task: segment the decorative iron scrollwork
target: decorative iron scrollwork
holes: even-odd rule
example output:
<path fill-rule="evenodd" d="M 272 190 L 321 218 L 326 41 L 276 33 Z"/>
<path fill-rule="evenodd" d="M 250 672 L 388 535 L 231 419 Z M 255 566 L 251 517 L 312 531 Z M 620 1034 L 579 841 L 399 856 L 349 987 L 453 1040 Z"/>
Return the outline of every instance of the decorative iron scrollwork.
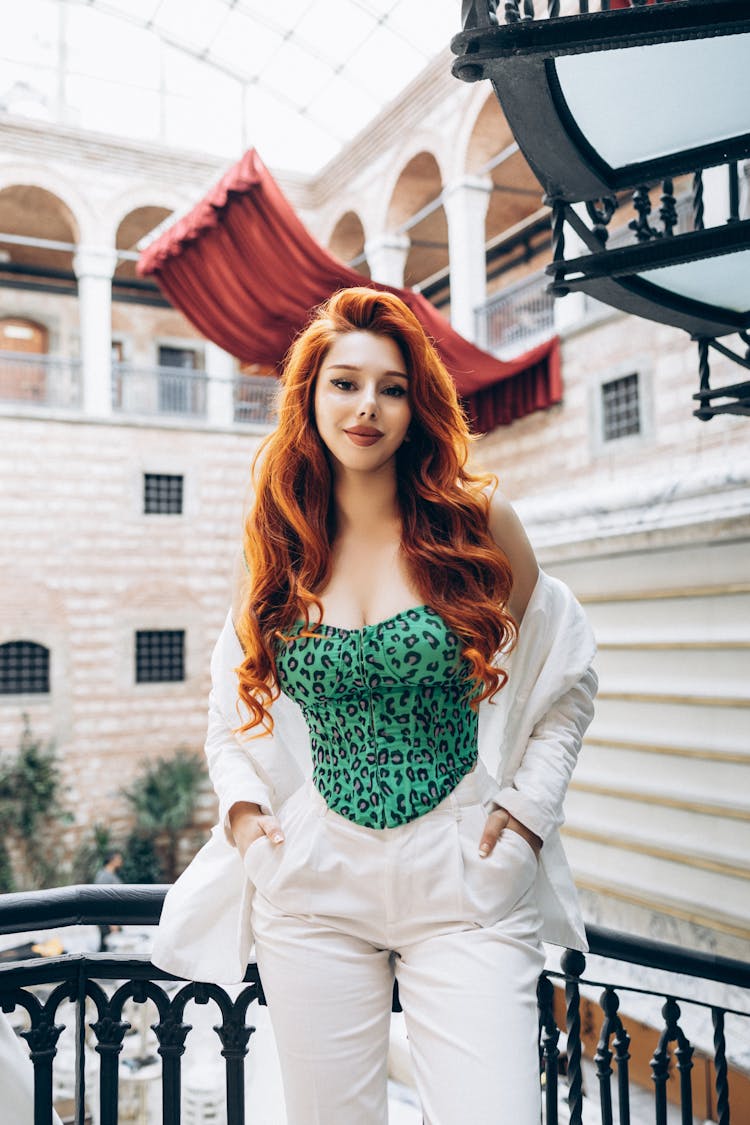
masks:
<path fill-rule="evenodd" d="M 680 1079 L 681 1105 L 683 1120 L 692 1120 L 692 1092 L 690 1078 L 692 1063 L 693 1048 L 679 1024 L 680 1010 L 679 1006 L 673 998 L 668 998 L 662 1009 L 665 1025 L 650 1064 L 655 1088 L 656 1106 L 656 1120 L 666 1122 L 667 1108 L 666 1085 L 669 1073 L 670 1055 L 669 1046 L 673 1041 L 677 1044 L 675 1052 Z"/>
<path fill-rule="evenodd" d="M 613 1057 L 617 1066 L 619 1113 L 619 1121 L 629 1120 L 629 1097 L 628 1068 L 630 1039 L 623 1025 L 618 1012 L 620 1001 L 613 987 L 607 987 L 600 998 L 600 1004 L 605 1014 L 594 1060 L 600 1089 L 600 1101 L 602 1121 L 607 1124 L 613 1121 L 611 1086 L 612 1064 Z M 614 1038 L 614 1054 L 610 1047 L 610 1042 Z"/>
<path fill-rule="evenodd" d="M 746 370 L 750 370 L 750 334 L 745 331 L 740 331 L 736 334 L 745 346 L 744 354 L 740 354 L 718 340 L 704 337 L 698 339 L 700 388 L 693 398 L 701 404 L 693 413 L 699 420 L 706 421 L 719 414 L 728 413 L 750 416 L 750 380 L 719 387 L 710 387 L 710 375 L 709 349 L 713 349 L 734 363 Z"/>
<path fill-rule="evenodd" d="M 635 220 L 631 220 L 627 226 L 634 231 L 638 242 L 645 242 L 661 236 L 661 232 L 650 224 L 648 220 L 651 210 L 650 192 L 647 185 L 640 185 L 633 194 L 633 206 L 639 217 Z"/>
<path fill-rule="evenodd" d="M 537 998 L 540 1017 L 541 1031 L 542 1062 L 544 1075 L 546 1120 L 550 1125 L 557 1122 L 558 1061 L 560 1052 L 558 1046 L 560 1033 L 555 1021 L 553 1008 L 554 986 L 549 978 L 544 975 L 539 978 L 537 989 Z"/>
<path fill-rule="evenodd" d="M 664 181 L 662 190 L 661 203 L 659 214 L 663 228 L 663 232 L 666 237 L 672 237 L 678 220 L 675 197 L 673 193 L 673 180 L 668 178 Z"/>
<path fill-rule="evenodd" d="M 608 226 L 618 206 L 617 199 L 613 196 L 607 196 L 600 200 L 586 201 L 586 210 L 593 224 L 592 232 L 603 248 L 608 240 Z"/>
<path fill-rule="evenodd" d="M 568 1104 L 570 1112 L 570 1125 L 582 1125 L 583 1078 L 581 1061 L 582 1053 L 579 979 L 585 970 L 586 962 L 584 954 L 577 950 L 566 950 L 561 959 L 562 968 L 566 975 L 565 993 L 566 999 L 566 1025 L 568 1038 L 567 1049 L 567 1064 L 569 1091 L 568 1096 Z"/>

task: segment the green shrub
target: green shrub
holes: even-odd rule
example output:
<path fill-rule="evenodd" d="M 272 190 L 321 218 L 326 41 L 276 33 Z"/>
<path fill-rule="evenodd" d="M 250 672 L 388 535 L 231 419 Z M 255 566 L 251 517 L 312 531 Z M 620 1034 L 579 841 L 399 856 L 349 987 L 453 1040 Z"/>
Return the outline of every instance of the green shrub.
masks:
<path fill-rule="evenodd" d="M 136 830 L 128 838 L 122 850 L 123 854 L 123 864 L 118 873 L 124 883 L 142 883 L 153 884 L 165 881 L 165 874 L 157 852 L 154 840 L 150 835 Z"/>
<path fill-rule="evenodd" d="M 73 817 L 61 806 L 58 795 L 63 780 L 53 743 L 44 746 L 32 733 L 28 718 L 24 714 L 22 732 L 16 756 L 0 762 L 0 819 L 5 829 L 4 856 L 0 858 L 0 871 L 6 869 L 5 882 L 25 888 L 40 888 L 58 885 L 60 880 L 59 824 L 72 822 Z M 18 870 L 12 871 L 11 855 L 16 859 Z"/>
<path fill-rule="evenodd" d="M 109 826 L 96 822 L 92 828 L 91 837 L 81 843 L 76 852 L 72 864 L 72 883 L 93 883 L 96 872 L 102 867 L 107 855 L 116 848 L 112 841 L 111 831 Z"/>
<path fill-rule="evenodd" d="M 205 776 L 205 764 L 202 756 L 180 748 L 171 758 L 160 758 L 145 764 L 133 783 L 122 791 L 135 815 L 135 835 L 152 841 L 155 853 L 161 864 L 163 879 L 173 882 L 178 873 L 178 850 L 181 837 L 192 822 Z"/>

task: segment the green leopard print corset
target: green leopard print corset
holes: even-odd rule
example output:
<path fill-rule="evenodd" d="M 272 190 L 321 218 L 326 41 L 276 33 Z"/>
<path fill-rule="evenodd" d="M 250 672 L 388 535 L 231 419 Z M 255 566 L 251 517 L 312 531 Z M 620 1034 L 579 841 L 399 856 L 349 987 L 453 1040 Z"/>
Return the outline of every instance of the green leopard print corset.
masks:
<path fill-rule="evenodd" d="M 478 715 L 468 704 L 478 689 L 468 678 L 471 664 L 461 657 L 461 641 L 429 606 L 417 606 L 374 625 L 351 630 L 319 624 L 314 637 L 294 637 L 279 646 L 276 662 L 280 687 L 301 706 L 309 728 L 313 759 L 313 781 L 329 807 L 348 820 L 369 828 L 394 828 L 430 811 L 444 799 L 477 761 Z"/>

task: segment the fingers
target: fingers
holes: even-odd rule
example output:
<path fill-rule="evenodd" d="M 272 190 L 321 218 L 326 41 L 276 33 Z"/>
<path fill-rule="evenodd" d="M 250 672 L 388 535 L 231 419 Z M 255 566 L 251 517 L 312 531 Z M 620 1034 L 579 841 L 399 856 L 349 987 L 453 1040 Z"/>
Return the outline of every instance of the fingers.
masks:
<path fill-rule="evenodd" d="M 534 833 L 521 822 L 509 815 L 507 827 L 525 839 L 538 858 L 543 844 L 541 838 Z"/>
<path fill-rule="evenodd" d="M 249 848 L 263 836 L 267 836 L 275 847 L 284 842 L 284 835 L 278 820 L 275 816 L 255 813 L 246 815 L 233 821 L 233 835 L 240 854 L 243 858 Z"/>
<path fill-rule="evenodd" d="M 258 822 L 264 833 L 270 839 L 273 844 L 277 845 L 284 842 L 284 835 L 279 822 L 274 816 L 262 816 L 258 818 Z"/>
<path fill-rule="evenodd" d="M 479 854 L 481 858 L 485 858 L 490 855 L 496 845 L 499 838 L 507 824 L 509 819 L 509 814 L 504 809 L 500 808 L 489 814 L 486 821 L 484 830 L 479 845 Z"/>

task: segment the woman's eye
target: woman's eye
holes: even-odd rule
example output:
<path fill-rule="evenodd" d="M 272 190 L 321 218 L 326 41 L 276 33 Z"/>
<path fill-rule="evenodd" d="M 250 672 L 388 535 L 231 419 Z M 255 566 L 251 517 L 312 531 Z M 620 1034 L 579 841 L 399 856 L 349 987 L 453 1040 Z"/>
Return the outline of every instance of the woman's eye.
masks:
<path fill-rule="evenodd" d="M 331 384 L 339 389 L 346 391 L 352 389 L 353 383 L 349 380 L 344 379 L 340 378 L 335 378 L 331 380 Z"/>
<path fill-rule="evenodd" d="M 384 393 L 390 396 L 395 397 L 403 397 L 406 393 L 406 389 L 398 385 L 393 385 L 384 389 Z"/>

